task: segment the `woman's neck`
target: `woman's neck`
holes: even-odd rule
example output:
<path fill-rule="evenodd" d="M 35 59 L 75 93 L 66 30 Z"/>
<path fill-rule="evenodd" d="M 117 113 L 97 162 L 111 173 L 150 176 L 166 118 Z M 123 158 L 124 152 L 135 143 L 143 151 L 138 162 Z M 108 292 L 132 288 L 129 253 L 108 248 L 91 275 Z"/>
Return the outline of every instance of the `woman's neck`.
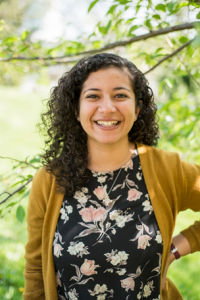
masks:
<path fill-rule="evenodd" d="M 103 144 L 95 145 L 88 145 L 88 151 L 89 155 L 88 160 L 88 168 L 93 171 L 102 172 L 107 172 L 116 170 L 122 167 L 130 158 L 135 148 L 135 145 L 130 143 L 128 140 L 126 143 L 122 143 L 118 145 L 101 145 Z"/>

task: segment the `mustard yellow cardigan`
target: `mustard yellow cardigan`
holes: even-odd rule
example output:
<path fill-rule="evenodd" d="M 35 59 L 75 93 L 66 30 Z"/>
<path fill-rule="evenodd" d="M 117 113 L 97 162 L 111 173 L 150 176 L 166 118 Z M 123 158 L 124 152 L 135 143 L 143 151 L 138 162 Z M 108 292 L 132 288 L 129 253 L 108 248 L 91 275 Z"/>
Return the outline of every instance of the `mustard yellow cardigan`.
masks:
<path fill-rule="evenodd" d="M 189 164 L 180 160 L 177 154 L 157 149 L 153 147 L 142 145 L 137 145 L 143 173 L 155 214 L 161 233 L 163 241 L 163 252 L 161 272 L 161 277 L 165 267 L 169 251 L 177 214 L 181 211 L 185 210 L 189 208 L 195 211 L 200 211 L 200 166 Z M 25 278 L 25 290 L 22 297 L 26 300 L 58 300 L 57 293 L 54 265 L 52 253 L 52 245 L 58 218 L 64 195 L 57 192 L 57 188 L 54 176 L 47 173 L 44 167 L 34 176 L 29 202 L 27 215 L 28 231 L 28 239 L 25 256 L 26 260 L 25 270 L 24 274 Z M 193 253 L 200 250 L 200 222 L 196 221 L 193 225 L 181 232 L 189 241 Z M 183 299 L 173 283 L 167 278 L 164 291 L 161 291 L 161 300 L 176 300 Z"/>

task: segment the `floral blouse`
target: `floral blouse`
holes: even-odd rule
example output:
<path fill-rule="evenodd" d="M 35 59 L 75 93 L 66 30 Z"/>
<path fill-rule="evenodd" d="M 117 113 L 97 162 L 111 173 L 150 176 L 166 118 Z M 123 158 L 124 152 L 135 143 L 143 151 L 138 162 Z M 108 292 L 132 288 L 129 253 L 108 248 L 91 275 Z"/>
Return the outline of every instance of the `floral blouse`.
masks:
<path fill-rule="evenodd" d="M 58 300 L 102 300 L 112 298 L 116 300 L 146 299 L 155 300 L 160 300 L 160 277 L 162 253 L 162 239 L 144 180 L 138 153 L 136 149 L 128 163 L 118 170 L 106 173 L 89 171 L 90 180 L 82 190 L 75 193 L 73 197 L 64 197 L 53 243 L 53 256 L 55 267 L 58 296 Z M 107 193 L 113 202 L 106 207 L 103 202 Z"/>

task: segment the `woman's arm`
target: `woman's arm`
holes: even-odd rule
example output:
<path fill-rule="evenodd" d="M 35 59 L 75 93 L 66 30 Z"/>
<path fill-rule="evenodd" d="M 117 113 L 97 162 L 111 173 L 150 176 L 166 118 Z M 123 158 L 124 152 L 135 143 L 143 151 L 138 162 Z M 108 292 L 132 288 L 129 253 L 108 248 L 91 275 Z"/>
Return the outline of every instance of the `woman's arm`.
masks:
<path fill-rule="evenodd" d="M 177 248 L 179 253 L 181 257 L 187 255 L 191 253 L 191 248 L 189 243 L 186 237 L 181 233 L 174 237 L 173 236 L 172 242 Z M 164 273 L 163 272 L 162 283 L 162 288 L 163 290 L 165 286 L 165 282 L 167 274 L 168 269 L 171 264 L 175 259 L 175 258 L 174 254 L 170 252 L 168 256 L 168 258 Z"/>
<path fill-rule="evenodd" d="M 34 177 L 30 194 L 28 207 L 27 214 L 27 220 L 28 240 L 25 249 L 25 259 L 26 259 L 24 276 L 25 278 L 25 290 L 23 294 L 23 300 L 45 300 L 44 287 L 43 283 L 42 268 L 42 235 L 43 225 L 46 208 L 46 203 L 48 195 L 46 195 L 46 190 L 45 188 L 47 180 L 46 172 L 43 167 Z"/>

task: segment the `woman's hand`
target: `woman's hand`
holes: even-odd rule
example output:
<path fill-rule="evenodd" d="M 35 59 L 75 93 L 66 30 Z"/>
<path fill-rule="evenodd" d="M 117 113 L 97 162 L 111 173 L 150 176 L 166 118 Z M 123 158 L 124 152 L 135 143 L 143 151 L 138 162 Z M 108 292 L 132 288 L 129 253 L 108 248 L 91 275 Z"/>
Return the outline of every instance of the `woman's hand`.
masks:
<path fill-rule="evenodd" d="M 180 233 L 180 234 L 176 235 L 178 236 L 173 237 L 172 241 L 173 243 L 178 249 L 180 256 L 184 256 L 191 253 L 191 249 L 190 245 L 188 241 L 184 235 Z M 162 290 L 163 290 L 165 286 L 166 276 L 167 278 L 167 273 L 168 269 L 171 264 L 175 259 L 175 255 L 170 252 L 168 256 L 167 262 L 165 268 L 162 279 Z"/>

